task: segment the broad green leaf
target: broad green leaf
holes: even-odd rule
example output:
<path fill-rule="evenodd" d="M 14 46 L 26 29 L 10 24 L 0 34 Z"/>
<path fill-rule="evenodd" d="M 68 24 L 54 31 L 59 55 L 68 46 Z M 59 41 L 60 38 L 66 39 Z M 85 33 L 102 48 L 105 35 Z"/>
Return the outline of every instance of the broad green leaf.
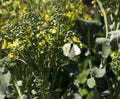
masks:
<path fill-rule="evenodd" d="M 82 97 L 77 93 L 74 94 L 74 99 L 82 99 Z"/>
<path fill-rule="evenodd" d="M 89 74 L 89 70 L 83 70 L 77 77 L 77 81 L 78 79 L 80 84 L 85 84 L 86 80 L 87 82 L 87 77 Z"/>
<path fill-rule="evenodd" d="M 9 85 L 10 77 L 11 77 L 10 72 L 4 73 L 4 68 L 0 68 L 0 91 L 4 93 L 5 92 L 7 91 Z"/>
<path fill-rule="evenodd" d="M 107 57 L 111 52 L 110 39 L 106 38 L 103 38 L 99 37 L 101 38 L 96 38 L 96 41 L 95 41 L 98 54 L 99 54 L 103 57 Z"/>
<path fill-rule="evenodd" d="M 4 99 L 5 97 L 5 95 L 0 92 L 0 99 Z"/>
<path fill-rule="evenodd" d="M 100 44 L 109 43 L 111 41 L 107 38 L 100 37 L 95 39 L 97 40 L 96 41 L 95 40 L 96 44 Z"/>
<path fill-rule="evenodd" d="M 103 97 L 107 96 L 108 94 L 109 96 L 111 92 L 109 91 L 111 90 L 106 90 L 102 92 L 101 95 Z"/>
<path fill-rule="evenodd" d="M 94 77 L 99 78 L 103 77 L 105 75 L 106 71 L 105 67 L 103 68 L 96 68 L 98 67 L 94 68 L 91 72 Z"/>
<path fill-rule="evenodd" d="M 87 80 L 87 84 L 89 88 L 95 88 L 93 87 L 97 84 L 95 84 L 95 80 L 92 76 L 92 78 L 90 78 Z"/>
<path fill-rule="evenodd" d="M 90 21 L 82 19 L 78 19 L 76 22 L 76 27 L 78 31 L 78 34 L 79 32 L 81 37 L 82 35 L 82 41 L 86 44 L 88 45 L 88 41 L 91 45 L 92 46 L 94 46 L 93 42 L 94 44 L 95 36 L 102 30 L 101 26 L 102 27 L 100 22 L 96 21 Z"/>
<path fill-rule="evenodd" d="M 120 30 L 117 30 L 109 32 L 110 41 L 111 40 L 116 39 L 116 38 L 120 39 Z"/>
<path fill-rule="evenodd" d="M 103 56 L 102 54 L 103 57 L 108 57 L 110 55 L 111 51 L 111 45 L 110 47 L 109 43 L 105 44 L 103 44 L 102 48 L 102 52 Z"/>
<path fill-rule="evenodd" d="M 117 30 L 109 32 L 110 43 L 112 47 L 112 50 L 118 50 L 119 47 L 120 49 L 120 30 Z"/>
<path fill-rule="evenodd" d="M 90 93 L 89 92 L 87 89 L 83 88 L 80 92 L 80 94 L 83 96 L 85 96 Z"/>
<path fill-rule="evenodd" d="M 82 19 L 80 19 L 76 21 L 77 25 L 80 27 L 81 31 L 81 33 L 85 33 L 89 31 L 89 29 L 91 33 L 95 33 L 98 32 L 101 27 L 101 23 L 97 21 L 90 21 Z"/>

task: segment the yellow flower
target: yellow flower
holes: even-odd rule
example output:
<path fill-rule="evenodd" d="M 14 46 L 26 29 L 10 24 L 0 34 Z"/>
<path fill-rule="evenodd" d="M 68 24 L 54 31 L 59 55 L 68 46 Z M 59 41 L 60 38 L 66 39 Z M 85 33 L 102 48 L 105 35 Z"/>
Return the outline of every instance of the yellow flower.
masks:
<path fill-rule="evenodd" d="M 94 0 L 90 3 L 92 4 L 95 4 L 97 2 Z"/>
<path fill-rule="evenodd" d="M 103 16 L 103 12 L 100 10 L 98 10 L 101 16 Z"/>
<path fill-rule="evenodd" d="M 16 16 L 16 14 L 15 10 L 14 10 L 9 13 L 13 16 Z"/>
<path fill-rule="evenodd" d="M 24 46 L 23 45 L 19 47 L 18 50 L 20 51 L 24 50 Z"/>
<path fill-rule="evenodd" d="M 89 16 L 91 15 L 85 14 L 84 17 L 84 19 L 91 21 L 93 19 Z"/>
<path fill-rule="evenodd" d="M 80 42 L 79 38 L 76 37 L 76 36 L 72 36 L 74 37 L 72 38 L 73 42 L 79 43 Z"/>
<path fill-rule="evenodd" d="M 34 35 L 33 31 L 30 35 L 30 37 L 33 37 Z"/>
<path fill-rule="evenodd" d="M 44 52 L 44 50 L 41 50 L 40 53 L 43 54 Z"/>
<path fill-rule="evenodd" d="M 114 50 L 111 54 L 111 57 L 114 58 L 117 56 L 117 52 L 115 51 Z"/>
<path fill-rule="evenodd" d="M 45 14 L 45 21 L 48 22 L 50 21 L 50 15 L 49 14 Z"/>
<path fill-rule="evenodd" d="M 72 9 L 76 8 L 75 7 L 71 2 L 70 7 Z"/>
<path fill-rule="evenodd" d="M 14 43 L 13 41 L 13 46 L 16 46 L 20 44 L 20 42 L 17 38 Z"/>
<path fill-rule="evenodd" d="M 8 48 L 12 50 L 14 48 L 20 44 L 20 42 L 17 38 L 13 43 L 8 44 Z"/>
<path fill-rule="evenodd" d="M 81 49 L 85 47 L 86 46 L 82 43 L 80 43 L 80 47 Z"/>
<path fill-rule="evenodd" d="M 40 47 L 41 46 L 44 46 L 46 42 L 47 41 L 43 40 L 39 42 Z"/>
<path fill-rule="evenodd" d="M 79 5 L 79 9 L 81 12 L 84 8 L 84 5 L 82 4 Z"/>
<path fill-rule="evenodd" d="M 46 36 L 44 31 L 40 31 L 37 35 L 36 33 L 36 37 L 38 38 L 45 37 Z"/>
<path fill-rule="evenodd" d="M 11 4 L 13 1 L 12 0 L 8 0 L 4 2 L 3 0 L 2 4 L 3 6 L 7 6 Z"/>
<path fill-rule="evenodd" d="M 69 12 L 65 14 L 68 18 L 71 18 L 72 16 L 70 10 Z"/>
<path fill-rule="evenodd" d="M 10 59 L 14 59 L 15 58 L 15 54 L 11 53 L 9 53 L 8 56 Z"/>
<path fill-rule="evenodd" d="M 57 29 L 55 27 L 54 29 L 50 29 L 50 31 L 52 34 L 56 34 L 57 33 Z"/>
<path fill-rule="evenodd" d="M 4 41 L 2 45 L 2 48 L 0 49 L 4 49 L 7 48 L 7 42 L 4 38 Z"/>

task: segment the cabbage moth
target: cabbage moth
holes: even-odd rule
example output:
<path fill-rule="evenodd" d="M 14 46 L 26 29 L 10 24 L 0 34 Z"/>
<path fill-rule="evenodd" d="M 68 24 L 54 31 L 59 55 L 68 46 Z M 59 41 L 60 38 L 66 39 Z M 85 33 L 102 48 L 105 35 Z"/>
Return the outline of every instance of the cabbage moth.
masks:
<path fill-rule="evenodd" d="M 79 55 L 81 52 L 80 48 L 75 44 L 67 43 L 65 44 L 64 44 L 62 48 L 63 52 L 63 53 L 65 56 L 70 58 L 71 59 L 75 56 Z"/>

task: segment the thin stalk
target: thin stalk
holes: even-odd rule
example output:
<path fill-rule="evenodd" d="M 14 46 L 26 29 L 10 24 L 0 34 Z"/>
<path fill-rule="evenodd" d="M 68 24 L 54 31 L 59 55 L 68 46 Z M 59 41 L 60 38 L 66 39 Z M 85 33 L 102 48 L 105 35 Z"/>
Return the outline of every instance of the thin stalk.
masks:
<path fill-rule="evenodd" d="M 106 12 L 102 5 L 102 3 L 98 0 L 97 1 L 97 2 L 99 5 L 103 14 L 104 21 L 105 25 L 106 37 L 107 39 L 108 35 L 108 22 Z"/>
<path fill-rule="evenodd" d="M 118 21 L 116 28 L 116 30 L 118 30 L 120 26 L 120 23 Z"/>
<path fill-rule="evenodd" d="M 20 89 L 16 83 L 14 79 L 13 81 L 14 85 L 16 89 L 18 95 L 18 99 L 22 99 L 22 93 Z"/>
<path fill-rule="evenodd" d="M 89 66 L 90 72 L 92 70 L 92 66 L 91 55 L 91 46 L 90 33 L 90 27 L 88 30 L 88 42 L 87 40 L 88 44 L 88 48 L 89 58 L 88 64 L 89 62 Z M 92 74 L 90 73 L 91 78 L 92 76 Z"/>

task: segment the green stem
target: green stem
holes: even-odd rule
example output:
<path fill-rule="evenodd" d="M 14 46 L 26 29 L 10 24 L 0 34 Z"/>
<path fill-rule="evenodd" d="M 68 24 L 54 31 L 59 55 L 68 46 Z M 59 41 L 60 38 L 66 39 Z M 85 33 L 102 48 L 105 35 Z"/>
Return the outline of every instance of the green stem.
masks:
<path fill-rule="evenodd" d="M 14 85 L 16 89 L 18 95 L 18 99 L 22 99 L 22 94 L 20 89 L 16 83 L 16 82 L 17 81 L 13 80 Z"/>
<path fill-rule="evenodd" d="M 91 45 L 90 32 L 90 28 L 88 28 L 88 42 L 87 40 L 88 44 L 88 47 L 89 59 L 88 63 L 89 61 L 89 66 L 90 72 L 92 70 L 92 66 L 91 55 Z M 91 78 L 92 76 L 92 74 L 90 73 Z"/>
<path fill-rule="evenodd" d="M 116 30 L 118 30 L 120 26 L 120 23 L 118 21 L 116 28 Z"/>
<path fill-rule="evenodd" d="M 101 1 L 99 0 L 97 0 L 97 4 L 98 3 L 103 14 L 105 25 L 106 35 L 106 39 L 108 36 L 108 25 L 107 16 L 105 10 L 102 5 Z"/>

